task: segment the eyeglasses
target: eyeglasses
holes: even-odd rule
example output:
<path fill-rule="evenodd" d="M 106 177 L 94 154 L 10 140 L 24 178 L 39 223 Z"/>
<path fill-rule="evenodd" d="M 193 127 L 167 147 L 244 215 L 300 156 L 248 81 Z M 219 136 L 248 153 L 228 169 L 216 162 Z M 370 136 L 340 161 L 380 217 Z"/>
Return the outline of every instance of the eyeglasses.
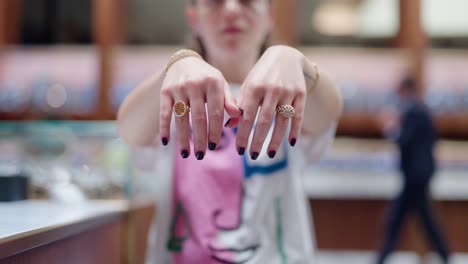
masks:
<path fill-rule="evenodd" d="M 243 6 L 248 7 L 252 6 L 252 5 L 263 1 L 265 0 L 197 0 L 201 3 L 206 5 L 210 7 L 217 8 L 224 6 L 228 1 L 236 1 Z"/>

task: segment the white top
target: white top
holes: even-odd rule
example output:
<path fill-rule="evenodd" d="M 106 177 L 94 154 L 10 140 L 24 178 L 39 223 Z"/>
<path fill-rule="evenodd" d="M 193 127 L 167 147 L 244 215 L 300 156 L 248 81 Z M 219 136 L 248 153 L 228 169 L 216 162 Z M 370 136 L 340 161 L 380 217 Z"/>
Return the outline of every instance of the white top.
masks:
<path fill-rule="evenodd" d="M 230 230 L 217 230 L 215 235 L 209 234 L 202 234 L 195 238 L 173 237 L 174 197 L 188 195 L 182 198 L 182 206 L 188 206 L 194 203 L 190 193 L 193 188 L 186 187 L 182 194 L 174 195 L 173 190 L 179 188 L 174 185 L 175 146 L 171 145 L 160 148 L 156 166 L 155 179 L 159 184 L 155 199 L 158 210 L 158 214 L 149 237 L 148 263 L 164 264 L 169 263 L 244 263 L 248 264 L 279 263 L 315 263 L 314 258 L 315 244 L 311 227 L 311 219 L 306 195 L 304 193 L 301 176 L 305 165 L 318 159 L 333 139 L 336 126 L 335 124 L 317 138 L 308 138 L 300 137 L 295 148 L 289 147 L 286 136 L 281 148 L 273 160 L 267 157 L 267 142 L 256 160 L 252 160 L 247 155 L 243 159 L 244 175 L 243 179 L 241 207 L 238 213 L 241 220 L 239 226 Z M 171 256 L 167 249 L 169 238 L 178 242 L 180 258 Z M 192 230 L 197 223 L 192 219 L 186 220 L 192 236 L 197 236 L 196 231 Z M 196 256 L 199 251 L 210 257 L 202 261 Z M 192 253 L 184 255 L 188 243 Z M 234 162 L 238 156 L 233 152 L 232 158 Z M 185 208 L 189 216 L 197 213 L 190 214 L 190 208 Z M 202 163 L 206 166 L 207 153 Z M 269 142 L 272 130 L 265 141 Z M 213 155 L 221 155 L 215 151 Z M 234 152 L 236 146 L 231 146 Z"/>

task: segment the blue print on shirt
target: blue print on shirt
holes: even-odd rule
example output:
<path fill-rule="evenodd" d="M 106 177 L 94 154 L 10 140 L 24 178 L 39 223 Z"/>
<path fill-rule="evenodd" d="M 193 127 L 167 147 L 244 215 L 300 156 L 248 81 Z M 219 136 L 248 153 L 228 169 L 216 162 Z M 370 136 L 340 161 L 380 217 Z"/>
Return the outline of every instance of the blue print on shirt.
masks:
<path fill-rule="evenodd" d="M 272 159 L 273 163 L 272 164 L 264 165 L 254 165 L 250 164 L 247 160 L 249 157 L 246 155 L 244 155 L 243 159 L 245 175 L 244 176 L 245 179 L 249 179 L 251 177 L 255 174 L 267 176 L 278 171 L 286 168 L 288 164 L 288 158 L 286 154 L 282 159 L 278 160 Z"/>
<path fill-rule="evenodd" d="M 285 154 L 281 159 L 275 158 L 277 159 L 271 159 L 272 163 L 267 165 L 263 164 L 256 165 L 248 163 L 250 162 L 246 159 L 249 159 L 248 155 L 243 155 L 244 173 L 245 171 L 244 178 L 247 179 L 251 178 L 255 174 L 267 176 L 280 170 L 285 169 L 288 165 L 288 160 L 287 149 L 283 143 L 282 150 Z M 237 134 L 237 127 L 234 128 L 234 133 Z M 272 125 L 274 127 L 274 121 Z M 253 128 L 255 130 L 255 124 Z"/>

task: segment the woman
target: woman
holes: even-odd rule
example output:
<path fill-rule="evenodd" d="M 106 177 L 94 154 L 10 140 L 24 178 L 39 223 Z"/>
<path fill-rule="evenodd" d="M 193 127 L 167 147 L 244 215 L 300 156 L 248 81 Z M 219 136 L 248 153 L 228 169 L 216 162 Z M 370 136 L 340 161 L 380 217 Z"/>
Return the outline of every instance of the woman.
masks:
<path fill-rule="evenodd" d="M 188 3 L 186 13 L 194 35 L 200 43 L 202 59 L 196 52 L 185 50 L 177 52 L 171 59 L 163 72 L 150 77 L 133 91 L 124 102 L 118 114 L 119 133 L 127 143 L 137 146 L 157 146 L 162 154 L 158 162 L 160 171 L 156 176 L 161 189 L 156 198 L 158 212 L 152 246 L 148 249 L 157 263 L 311 263 L 313 247 L 306 201 L 301 188 L 298 172 L 305 161 L 316 159 L 333 137 L 336 121 L 342 109 L 341 95 L 328 77 L 296 49 L 286 46 L 273 46 L 262 52 L 262 48 L 272 28 L 273 10 L 269 0 L 193 0 Z"/>

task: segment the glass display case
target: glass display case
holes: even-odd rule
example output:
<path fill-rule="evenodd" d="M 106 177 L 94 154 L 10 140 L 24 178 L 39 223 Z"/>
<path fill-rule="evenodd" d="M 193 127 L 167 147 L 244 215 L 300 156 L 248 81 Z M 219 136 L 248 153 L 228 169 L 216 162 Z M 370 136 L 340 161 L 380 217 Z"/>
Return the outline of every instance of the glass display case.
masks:
<path fill-rule="evenodd" d="M 73 202 L 91 199 L 125 199 L 133 197 L 137 194 L 142 196 L 151 194 L 151 185 L 147 183 L 152 174 L 150 165 L 154 158 L 155 152 L 150 150 L 141 150 L 131 149 L 117 137 L 115 122 L 37 121 L 39 122 L 0 122 L 0 176 L 7 177 L 15 177 L 11 175 L 26 175 L 29 179 L 29 199 L 53 199 Z"/>
<path fill-rule="evenodd" d="M 144 263 L 147 237 L 156 211 L 151 187 L 155 185 L 154 175 L 150 165 L 155 163 L 152 150 L 138 150 L 130 149 L 117 137 L 115 122 L 78 122 L 56 121 L 38 121 L 34 122 L 0 122 L 0 263 L 22 263 L 27 259 L 36 263 L 66 263 L 86 260 L 93 263 Z M 28 195 L 22 195 L 25 189 Z"/>

